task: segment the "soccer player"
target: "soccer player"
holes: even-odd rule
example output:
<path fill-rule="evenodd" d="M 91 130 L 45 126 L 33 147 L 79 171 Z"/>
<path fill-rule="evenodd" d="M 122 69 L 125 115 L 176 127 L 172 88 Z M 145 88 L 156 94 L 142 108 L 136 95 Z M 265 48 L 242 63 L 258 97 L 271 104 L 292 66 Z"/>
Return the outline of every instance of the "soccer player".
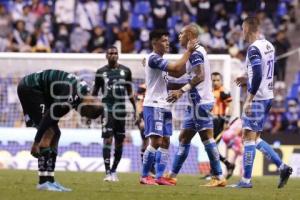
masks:
<path fill-rule="evenodd" d="M 230 120 L 231 111 L 230 107 L 231 107 L 232 98 L 230 92 L 225 89 L 223 85 L 223 79 L 222 75 L 218 72 L 213 72 L 211 75 L 213 90 L 213 94 L 215 99 L 215 103 L 213 107 L 212 114 L 213 112 L 213 126 L 214 138 L 218 138 L 219 134 L 221 134 L 225 127 L 226 128 L 227 128 L 229 120 Z M 226 177 L 227 179 L 231 177 L 233 173 L 235 166 L 235 165 L 230 163 L 225 157 L 220 154 L 220 159 L 225 165 L 227 169 L 227 175 Z M 219 140 L 217 140 L 217 144 Z"/>
<path fill-rule="evenodd" d="M 173 103 L 179 99 L 185 92 L 188 92 L 188 97 L 190 105 L 186 109 L 182 129 L 179 138 L 179 148 L 174 160 L 171 172 L 168 177 L 169 181 L 176 184 L 176 177 L 188 155 L 191 141 L 195 134 L 198 133 L 204 145 L 209 158 L 212 174 L 212 178 L 210 182 L 203 186 L 216 187 L 223 187 L 226 185 L 226 181 L 223 177 L 221 168 L 219 151 L 213 136 L 213 122 L 211 112 L 214 102 L 214 97 L 212 91 L 212 85 L 210 67 L 205 49 L 200 45 L 190 56 L 186 64 L 186 72 L 189 77 L 188 83 L 176 90 L 173 90 L 169 95 L 167 101 Z M 180 44 L 184 47 L 186 47 L 187 41 L 199 37 L 199 32 L 196 24 L 192 24 L 183 28 L 179 36 Z M 178 73 L 177 76 L 183 75 Z"/>
<path fill-rule="evenodd" d="M 168 159 L 168 150 L 170 142 L 170 137 L 172 134 L 172 115 L 170 109 L 170 104 L 165 100 L 168 96 L 167 87 L 167 73 L 177 73 L 185 70 L 184 67 L 186 62 L 197 45 L 197 41 L 195 40 L 188 43 L 187 48 L 182 57 L 175 62 L 170 62 L 163 58 L 163 55 L 169 51 L 169 41 L 168 32 L 161 30 L 155 30 L 150 33 L 150 40 L 153 48 L 153 52 L 149 56 L 146 62 L 145 71 L 145 83 L 147 88 L 144 103 L 144 113 L 145 129 L 144 133 L 147 138 L 150 138 L 150 143 L 147 147 L 144 153 L 143 160 L 142 175 L 141 173 L 140 183 L 150 185 L 174 185 L 168 181 L 162 176 L 166 167 Z M 149 176 L 149 172 L 154 161 L 156 173 L 155 179 L 151 176 Z"/>
<path fill-rule="evenodd" d="M 247 89 L 248 91 L 246 100 L 243 109 L 242 119 L 243 121 L 243 141 L 244 145 L 243 164 L 244 171 L 242 179 L 236 185 L 232 185 L 232 187 L 241 188 L 252 188 L 251 176 L 256 149 L 260 151 L 278 167 L 280 174 L 280 178 L 278 188 L 282 188 L 287 182 L 292 172 L 292 168 L 283 163 L 278 155 L 267 142 L 260 138 L 261 133 L 268 113 L 271 107 L 271 103 L 273 98 L 273 77 L 275 57 L 275 50 L 272 44 L 268 41 L 264 39 L 260 39 L 259 22 L 256 17 L 249 17 L 244 20 L 242 27 L 244 40 L 250 44 L 247 50 L 247 58 L 246 56 L 247 70 L 246 76 L 236 78 L 237 85 L 241 85 L 247 83 Z"/>
<path fill-rule="evenodd" d="M 37 186 L 37 190 L 62 191 L 71 191 L 70 189 L 64 187 L 54 180 L 54 173 L 57 154 L 57 147 L 61 132 L 58 126 L 59 119 L 73 109 L 75 109 L 83 116 L 93 119 L 97 118 L 102 113 L 103 109 L 99 101 L 90 94 L 89 88 L 85 81 L 82 81 L 74 75 L 63 71 L 55 70 L 46 70 L 25 76 L 18 85 L 18 95 L 24 112 L 26 125 L 36 127 L 37 131 L 32 148 L 31 153 L 38 158 L 38 168 L 39 182 Z"/>
<path fill-rule="evenodd" d="M 119 163 L 122 157 L 123 148 L 123 144 L 125 137 L 125 120 L 127 112 L 126 113 L 125 101 L 128 96 L 136 114 L 136 109 L 132 87 L 132 77 L 131 72 L 129 68 L 123 65 L 118 63 L 118 49 L 114 46 L 112 46 L 107 49 L 106 53 L 106 57 L 108 64 L 98 69 L 96 73 L 95 79 L 95 83 L 93 91 L 93 95 L 97 96 L 100 89 L 103 95 L 102 99 L 102 103 L 106 106 L 106 111 L 104 116 L 103 114 L 102 123 L 103 155 L 106 175 L 103 180 L 115 182 L 119 181 L 116 171 Z M 112 166 L 110 165 L 111 149 L 113 138 L 114 140 L 114 160 Z"/>

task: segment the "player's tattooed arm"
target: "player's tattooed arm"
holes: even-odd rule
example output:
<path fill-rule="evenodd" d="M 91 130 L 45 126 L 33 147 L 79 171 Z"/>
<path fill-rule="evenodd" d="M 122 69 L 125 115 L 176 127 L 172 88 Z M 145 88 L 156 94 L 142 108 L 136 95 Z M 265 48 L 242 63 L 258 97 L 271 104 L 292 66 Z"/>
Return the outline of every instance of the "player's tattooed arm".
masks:
<path fill-rule="evenodd" d="M 200 65 L 195 66 L 193 70 L 193 71 L 195 75 L 189 83 L 184 85 L 184 86 L 177 90 L 171 91 L 168 97 L 167 98 L 167 102 L 173 103 L 177 101 L 183 94 L 184 93 L 195 87 L 204 80 L 205 77 L 204 66 L 203 64 L 198 64 Z"/>
<path fill-rule="evenodd" d="M 198 41 L 196 40 L 192 40 L 188 42 L 187 49 L 184 53 L 180 59 L 175 62 L 169 62 L 166 70 L 171 76 L 178 77 L 182 76 L 185 72 L 185 65 L 188 60 L 189 60 L 190 56 L 194 50 L 195 51 L 198 47 Z"/>
<path fill-rule="evenodd" d="M 194 67 L 193 71 L 195 75 L 190 82 L 191 88 L 195 87 L 196 86 L 203 81 L 204 81 L 205 75 L 204 66 L 205 65 L 201 64 L 199 65 L 195 67 Z"/>

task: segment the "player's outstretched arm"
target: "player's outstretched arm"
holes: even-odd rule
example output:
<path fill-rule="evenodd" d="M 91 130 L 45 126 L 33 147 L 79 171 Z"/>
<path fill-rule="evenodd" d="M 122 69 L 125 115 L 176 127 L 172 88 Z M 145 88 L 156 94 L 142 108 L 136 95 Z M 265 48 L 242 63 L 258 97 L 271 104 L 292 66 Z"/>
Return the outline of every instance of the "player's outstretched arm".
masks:
<path fill-rule="evenodd" d="M 185 72 L 185 65 L 186 63 L 189 59 L 192 53 L 192 52 L 196 50 L 198 46 L 198 41 L 196 40 L 192 40 L 188 42 L 187 49 L 179 60 L 176 60 L 178 61 L 168 63 L 167 70 L 167 71 L 170 75 L 174 77 L 178 77 L 182 76 Z"/>

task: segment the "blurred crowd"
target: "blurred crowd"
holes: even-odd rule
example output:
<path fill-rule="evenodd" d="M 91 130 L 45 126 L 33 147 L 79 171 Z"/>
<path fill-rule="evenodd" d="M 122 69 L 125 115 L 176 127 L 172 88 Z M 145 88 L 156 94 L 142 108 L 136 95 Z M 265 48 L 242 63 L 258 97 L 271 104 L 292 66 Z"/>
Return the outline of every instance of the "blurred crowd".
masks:
<path fill-rule="evenodd" d="M 296 22 L 295 11 L 296 0 L 177 0 L 58 0 L 54 1 L 46 0 L 0 0 L 0 51 L 41 52 L 92 52 L 96 53 L 103 52 L 107 46 L 120 41 L 123 53 L 128 53 L 149 51 L 149 31 L 160 28 L 169 30 L 171 42 L 171 53 L 179 52 L 178 35 L 183 26 L 192 22 L 197 22 L 202 33 L 200 39 L 201 43 L 212 53 L 229 53 L 235 56 L 246 48 L 241 37 L 241 21 L 250 14 L 257 14 L 262 24 L 262 32 L 267 39 L 280 42 L 286 38 L 285 34 L 290 24 Z"/>
<path fill-rule="evenodd" d="M 275 84 L 274 97 L 275 97 L 273 101 L 272 107 L 268 116 L 264 129 L 272 134 L 276 134 L 282 131 L 289 134 L 298 133 L 300 132 L 300 90 L 297 91 L 296 96 L 289 96 L 289 94 L 286 94 L 286 90 L 285 85 L 283 82 L 276 82 Z"/>

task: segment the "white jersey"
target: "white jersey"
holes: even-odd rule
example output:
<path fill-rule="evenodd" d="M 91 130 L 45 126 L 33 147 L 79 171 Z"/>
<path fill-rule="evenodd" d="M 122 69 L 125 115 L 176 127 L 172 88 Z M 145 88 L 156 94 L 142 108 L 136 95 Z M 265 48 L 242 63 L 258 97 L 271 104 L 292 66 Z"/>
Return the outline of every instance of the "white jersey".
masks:
<path fill-rule="evenodd" d="M 195 75 L 193 71 L 194 67 L 200 65 L 200 64 L 204 66 L 204 71 L 205 75 L 204 80 L 195 87 L 190 90 L 188 96 L 189 96 L 189 100 L 192 105 L 214 103 L 214 98 L 212 90 L 212 86 L 211 75 L 210 66 L 206 50 L 201 46 L 199 46 L 192 54 L 186 64 L 186 72 L 189 77 L 190 82 Z"/>
<path fill-rule="evenodd" d="M 248 83 L 247 87 L 249 92 L 253 94 L 255 93 L 254 100 L 267 100 L 273 98 L 273 77 L 274 71 L 275 53 L 275 49 L 273 45 L 268 41 L 264 39 L 259 39 L 250 45 L 247 51 L 247 55 L 246 59 L 247 67 Z M 261 77 L 261 82 L 257 81 L 257 77 Z M 255 72 L 259 76 L 252 77 Z"/>
<path fill-rule="evenodd" d="M 169 109 L 170 109 L 170 103 L 167 102 L 166 99 L 168 97 L 167 84 L 167 75 L 166 71 L 167 69 L 168 61 L 164 59 L 159 55 L 153 52 L 152 52 L 146 60 L 145 72 L 145 76 L 146 92 L 144 101 L 143 105 L 145 106 L 162 108 Z"/>

